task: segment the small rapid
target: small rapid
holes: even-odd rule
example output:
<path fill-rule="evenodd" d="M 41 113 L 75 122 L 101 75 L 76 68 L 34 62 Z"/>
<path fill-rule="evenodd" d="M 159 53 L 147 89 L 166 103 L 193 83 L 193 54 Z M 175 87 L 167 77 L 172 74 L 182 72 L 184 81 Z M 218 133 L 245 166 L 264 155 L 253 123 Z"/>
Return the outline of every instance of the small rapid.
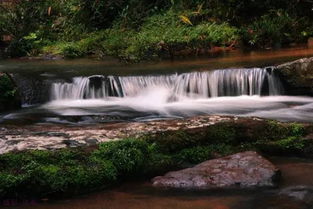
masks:
<path fill-rule="evenodd" d="M 26 108 L 21 111 L 5 115 L 1 118 L 0 122 L 10 121 L 14 122 L 19 121 L 25 121 L 25 123 L 50 123 L 83 124 L 125 121 L 144 121 L 177 118 L 191 117 L 199 115 L 229 115 L 247 117 L 254 116 L 285 121 L 313 122 L 313 98 L 301 96 L 288 96 L 283 87 L 282 83 L 276 73 L 274 68 L 247 68 L 227 69 L 164 75 L 128 76 L 116 76 L 102 75 L 80 76 L 63 79 L 49 79 L 45 84 L 48 90 L 45 95 L 48 99 L 40 104 Z"/>
<path fill-rule="evenodd" d="M 52 84 L 51 89 L 51 100 L 71 100 L 94 99 L 105 99 L 108 97 L 135 97 L 148 89 L 167 89 L 172 97 L 178 99 L 182 97 L 197 98 L 222 97 L 228 96 L 255 95 L 279 95 L 283 93 L 282 86 L 277 76 L 275 76 L 274 69 L 270 68 L 253 68 L 249 69 L 231 69 L 217 70 L 205 72 L 198 72 L 179 74 L 151 76 L 129 76 L 125 77 L 109 76 L 96 75 L 87 77 L 74 77 L 71 83 L 67 82 L 57 82 Z"/>

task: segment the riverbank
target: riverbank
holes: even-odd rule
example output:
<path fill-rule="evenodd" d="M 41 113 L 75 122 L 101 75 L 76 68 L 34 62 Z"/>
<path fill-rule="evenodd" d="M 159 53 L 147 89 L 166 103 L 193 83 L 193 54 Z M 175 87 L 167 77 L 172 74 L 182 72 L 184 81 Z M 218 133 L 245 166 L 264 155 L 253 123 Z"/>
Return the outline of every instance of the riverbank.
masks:
<path fill-rule="evenodd" d="M 149 208 L 154 209 L 161 209 L 165 208 L 170 209 L 227 209 L 262 209 L 270 207 L 277 209 L 310 209 L 312 193 L 313 179 L 312 180 L 313 165 L 312 161 L 299 158 L 281 157 L 269 157 L 269 160 L 275 164 L 281 171 L 282 175 L 282 180 L 278 188 L 273 189 L 251 190 L 238 190 L 190 191 L 186 190 L 182 191 L 177 190 L 161 189 L 152 187 L 150 181 L 136 181 L 123 183 L 107 190 L 86 195 L 82 195 L 72 198 L 68 198 L 56 201 L 50 200 L 36 201 L 38 200 L 26 201 L 22 204 L 13 200 L 5 202 L 11 209 L 18 209 L 22 207 L 25 209 L 103 209 L 103 206 L 113 209 L 145 209 Z"/>
<path fill-rule="evenodd" d="M 148 128 L 143 135 L 134 135 L 126 139 L 102 143 L 98 146 L 93 138 L 87 136 L 98 131 L 83 127 L 79 134 L 95 145 L 89 146 L 72 143 L 66 148 L 53 150 L 53 146 L 41 151 L 37 148 L 33 151 L 12 152 L 0 155 L 1 179 L 1 197 L 6 198 L 31 198 L 60 197 L 88 192 L 104 188 L 127 179 L 137 179 L 150 177 L 162 174 L 167 171 L 183 168 L 210 159 L 247 150 L 256 150 L 264 154 L 292 156 L 301 156 L 311 158 L 313 154 L 312 133 L 312 124 L 282 123 L 257 119 L 239 118 L 207 117 L 202 117 L 184 122 L 174 121 L 156 122 L 153 127 L 151 123 L 147 123 L 144 127 Z M 63 136 L 62 131 L 54 132 L 36 132 L 34 127 L 30 127 L 28 134 L 31 132 L 43 141 L 53 142 L 52 138 Z M 22 135 L 13 132 L 15 128 L 11 127 L 2 136 L 11 136 L 21 142 Z M 123 128 L 123 133 L 130 134 L 131 130 Z M 134 130 L 145 130 L 139 128 L 138 124 L 134 124 Z M 103 124 L 97 127 L 103 135 Z M 164 126 L 163 131 L 157 128 Z M 51 126 L 46 129 L 52 131 Z M 26 138 L 25 144 L 30 140 Z M 130 123 L 126 127 L 132 127 Z M 99 136 L 105 140 L 105 136 Z M 114 129 L 108 126 L 109 129 Z"/>
<path fill-rule="evenodd" d="M 74 0 L 70 2 L 59 2 L 49 0 L 42 2 L 34 2 L 24 1 L 17 3 L 2 3 L 0 9 L 1 13 L 0 18 L 1 25 L 0 36 L 6 47 L 5 52 L 8 57 L 34 56 L 39 55 L 47 58 L 64 57 L 73 58 L 91 55 L 101 59 L 107 56 L 113 56 L 127 62 L 136 62 L 144 60 L 172 59 L 178 57 L 184 57 L 192 55 L 210 54 L 215 51 L 230 50 L 235 47 L 268 48 L 278 48 L 299 43 L 305 43 L 313 34 L 311 28 L 311 16 L 310 3 L 291 0 L 287 2 L 268 3 L 258 0 L 251 3 L 207 1 L 162 1 L 152 2 L 142 1 L 126 2 L 102 1 L 94 0 L 87 2 L 79 0 Z M 39 12 L 33 13 L 27 12 L 32 9 Z M 20 13 L 26 14 L 22 19 Z"/>

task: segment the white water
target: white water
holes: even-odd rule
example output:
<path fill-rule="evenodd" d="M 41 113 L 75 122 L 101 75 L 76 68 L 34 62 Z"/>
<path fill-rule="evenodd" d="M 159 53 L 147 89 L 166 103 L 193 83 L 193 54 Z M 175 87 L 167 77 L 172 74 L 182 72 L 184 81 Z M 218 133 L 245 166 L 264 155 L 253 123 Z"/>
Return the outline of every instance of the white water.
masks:
<path fill-rule="evenodd" d="M 277 95 L 281 93 L 282 89 L 279 80 L 275 77 L 272 69 L 250 68 L 252 69 L 238 69 L 218 70 L 206 72 L 199 72 L 180 74 L 156 76 L 138 76 L 120 77 L 108 76 L 106 77 L 98 75 L 89 77 L 74 77 L 72 83 L 53 83 L 51 90 L 52 100 L 58 100 L 97 99 L 105 99 L 110 96 L 119 97 L 133 97 L 140 94 L 148 89 L 157 88 L 165 88 L 169 90 L 172 96 L 179 97 L 181 96 L 203 98 L 224 96 L 257 95 L 261 95 L 265 87 L 267 88 L 265 95 Z"/>
<path fill-rule="evenodd" d="M 274 76 L 273 70 L 267 69 L 254 68 L 252 69 L 241 69 L 219 70 L 207 72 L 198 72 L 192 73 L 157 76 L 141 76 L 119 77 L 109 76 L 75 77 L 72 83 L 53 83 L 51 90 L 51 101 L 42 107 L 58 115 L 67 116 L 116 116 L 128 120 L 149 120 L 157 118 L 175 118 L 206 114 L 216 114 L 246 116 L 255 116 L 276 119 L 284 121 L 313 121 L 313 98 L 309 97 L 281 96 L 283 92 L 282 86 L 278 78 Z"/>

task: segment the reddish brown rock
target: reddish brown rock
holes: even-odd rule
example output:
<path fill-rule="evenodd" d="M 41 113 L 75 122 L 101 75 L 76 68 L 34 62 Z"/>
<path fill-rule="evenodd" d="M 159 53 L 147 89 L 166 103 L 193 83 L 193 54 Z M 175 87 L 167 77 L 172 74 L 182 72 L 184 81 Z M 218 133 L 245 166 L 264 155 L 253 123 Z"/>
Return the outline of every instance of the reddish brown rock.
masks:
<path fill-rule="evenodd" d="M 164 176 L 155 177 L 152 181 L 154 186 L 161 187 L 196 189 L 232 188 L 270 187 L 275 186 L 280 173 L 278 169 L 270 162 L 255 152 L 248 151 L 217 159 L 207 161 L 197 165 L 194 167 L 178 171 L 168 173 Z"/>

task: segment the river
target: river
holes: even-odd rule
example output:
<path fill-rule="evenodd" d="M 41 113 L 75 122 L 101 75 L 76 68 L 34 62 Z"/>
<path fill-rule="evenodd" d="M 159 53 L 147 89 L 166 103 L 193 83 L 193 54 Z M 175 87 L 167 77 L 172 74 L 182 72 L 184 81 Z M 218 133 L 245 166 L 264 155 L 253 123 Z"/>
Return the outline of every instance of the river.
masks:
<path fill-rule="evenodd" d="M 187 60 L 167 61 L 156 63 L 125 64 L 112 60 L 101 61 L 95 60 L 53 60 L 49 61 L 19 60 L 12 60 L 0 62 L 0 70 L 11 72 L 21 92 L 23 103 L 23 110 L 0 114 L 0 123 L 14 124 L 21 120 L 28 123 L 88 124 L 127 121 L 146 121 L 175 118 L 181 118 L 202 115 L 233 115 L 245 117 L 253 116 L 288 121 L 313 122 L 313 97 L 288 95 L 279 77 L 271 66 L 302 57 L 313 56 L 313 49 L 299 47 L 287 49 L 251 52 L 233 51 L 217 56 Z"/>
<path fill-rule="evenodd" d="M 38 124 L 42 125 L 49 124 L 89 125 L 99 123 L 158 120 L 163 119 L 182 118 L 199 115 L 233 115 L 245 117 L 253 116 L 288 121 L 313 122 L 313 98 L 308 96 L 300 96 L 288 95 L 279 77 L 271 66 L 300 58 L 313 56 L 313 50 L 304 47 L 286 49 L 251 52 L 232 51 L 218 56 L 204 57 L 196 59 L 169 61 L 154 63 L 126 64 L 111 60 L 102 61 L 89 59 L 73 60 L 53 60 L 49 61 L 29 60 L 9 60 L 0 62 L 0 71 L 5 71 L 12 74 L 20 90 L 23 102 L 23 109 L 16 111 L 1 113 L 0 118 L 0 124 Z M 149 181 L 126 183 L 109 190 L 81 196 L 71 199 L 55 201 L 47 200 L 28 200 L 16 206 L 14 200 L 6 202 L 12 208 L 57 209 L 118 209 L 157 209 L 161 208 L 174 209 L 253 209 L 271 208 L 276 209 L 310 209 L 312 201 L 313 179 L 313 162 L 294 158 L 277 158 L 270 158 L 282 171 L 283 177 L 279 187 L 275 189 L 234 191 L 181 191 L 157 189 L 152 187 Z"/>

